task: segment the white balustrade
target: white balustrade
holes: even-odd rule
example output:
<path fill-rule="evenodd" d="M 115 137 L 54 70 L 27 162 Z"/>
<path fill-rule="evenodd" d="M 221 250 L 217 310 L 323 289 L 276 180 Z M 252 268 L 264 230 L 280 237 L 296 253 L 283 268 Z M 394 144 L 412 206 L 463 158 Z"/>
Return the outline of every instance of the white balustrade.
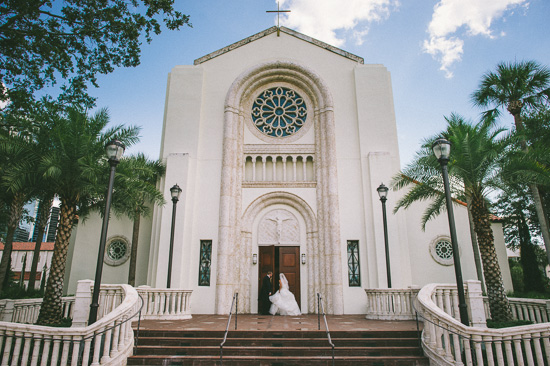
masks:
<path fill-rule="evenodd" d="M 490 329 L 482 327 L 471 327 L 463 325 L 457 319 L 456 300 L 456 286 L 450 285 L 430 284 L 421 289 L 415 302 L 415 307 L 424 320 L 422 342 L 425 353 L 430 359 L 430 364 L 439 365 L 518 365 L 540 366 L 550 364 L 550 324 L 546 323 L 499 329 Z M 511 303 L 517 305 L 516 312 L 525 318 L 544 320 L 545 314 L 540 300 L 510 299 Z M 484 313 L 481 299 L 478 308 L 479 312 Z"/>
<path fill-rule="evenodd" d="M 29 324 L 34 324 L 38 317 L 42 302 L 42 298 L 36 298 L 38 299 L 2 300 L 2 304 L 0 307 L 0 320 L 2 321 Z M 62 297 L 63 317 L 66 318 L 72 318 L 74 309 L 74 305 L 75 297 Z"/>
<path fill-rule="evenodd" d="M 169 289 L 161 289 L 151 288 L 147 286 L 141 286 L 136 289 L 142 298 L 143 298 L 144 304 L 142 311 L 142 319 L 190 319 L 192 316 L 190 306 L 190 297 L 193 290 Z"/>
<path fill-rule="evenodd" d="M 137 292 L 134 288 L 128 285 L 103 285 L 100 292 L 100 299 L 103 306 L 103 317 L 93 324 L 85 327 L 56 328 L 0 321 L 0 365 L 43 366 L 52 365 L 70 366 L 83 365 L 97 365 L 112 366 L 125 364 L 125 360 L 132 352 L 134 343 L 133 332 L 130 322 L 133 317 L 137 316 L 141 305 L 141 301 Z M 14 306 L 13 315 L 19 319 L 28 320 L 35 316 L 37 303 L 35 299 L 24 304 Z M 74 306 L 74 299 L 68 301 L 62 313 L 66 316 L 71 316 Z"/>
<path fill-rule="evenodd" d="M 415 313 L 411 303 L 420 289 L 412 287 L 407 289 L 365 289 L 367 296 L 367 319 L 394 320 L 407 320 L 415 318 Z"/>

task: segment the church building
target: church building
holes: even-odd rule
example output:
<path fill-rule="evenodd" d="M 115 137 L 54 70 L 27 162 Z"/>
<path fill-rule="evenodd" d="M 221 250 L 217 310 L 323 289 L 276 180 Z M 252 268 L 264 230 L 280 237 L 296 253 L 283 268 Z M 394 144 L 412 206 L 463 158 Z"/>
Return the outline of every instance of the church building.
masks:
<path fill-rule="evenodd" d="M 392 177 L 401 170 L 390 72 L 381 64 L 365 64 L 364 59 L 287 28 L 273 27 L 195 60 L 194 65 L 175 66 L 168 76 L 160 156 L 168 171 L 159 184 L 168 204 L 155 208 L 151 217 L 142 219 L 138 251 L 137 284 L 164 289 L 167 284 L 173 211 L 169 188 L 177 184 L 183 190 L 176 205 L 172 257 L 171 288 L 192 289 L 191 308 L 193 314 L 228 314 L 234 293 L 239 293 L 239 313 L 257 313 L 259 286 L 267 271 L 273 271 L 275 282 L 279 273 L 284 273 L 303 313 L 315 313 L 317 292 L 323 296 L 329 314 L 363 314 L 367 312 L 365 288 L 388 288 L 382 206 L 377 190 L 381 183 L 390 186 Z M 433 283 L 456 283 L 446 214 L 428 223 L 424 232 L 420 222 L 425 205 L 420 203 L 394 214 L 393 207 L 404 192 L 389 190 L 387 202 L 387 218 L 391 284 L 394 289 Z M 73 293 L 78 279 L 93 278 L 101 221 L 91 218 L 75 230 L 67 264 L 66 292 Z M 127 283 L 132 222 L 112 216 L 110 224 L 102 283 Z M 466 207 L 457 203 L 455 211 L 464 280 L 477 279 Z M 493 226 L 505 288 L 512 289 L 500 223 Z"/>

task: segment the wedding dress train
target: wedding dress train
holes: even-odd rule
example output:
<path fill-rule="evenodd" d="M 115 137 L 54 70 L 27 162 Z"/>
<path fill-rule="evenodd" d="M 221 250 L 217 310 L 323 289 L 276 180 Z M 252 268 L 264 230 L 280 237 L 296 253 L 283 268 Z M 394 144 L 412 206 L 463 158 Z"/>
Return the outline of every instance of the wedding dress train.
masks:
<path fill-rule="evenodd" d="M 287 315 L 294 316 L 301 315 L 301 311 L 297 303 L 293 294 L 289 290 L 288 280 L 282 272 L 280 275 L 280 289 L 273 295 L 269 297 L 269 298 L 272 303 L 270 310 L 270 313 L 274 315 L 278 313 L 281 315 Z"/>

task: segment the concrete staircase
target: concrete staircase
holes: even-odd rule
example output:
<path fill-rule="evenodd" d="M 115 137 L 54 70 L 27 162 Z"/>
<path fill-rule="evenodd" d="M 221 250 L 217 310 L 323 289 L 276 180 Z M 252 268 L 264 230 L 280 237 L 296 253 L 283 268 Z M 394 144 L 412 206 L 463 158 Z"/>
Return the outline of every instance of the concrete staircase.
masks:
<path fill-rule="evenodd" d="M 229 332 L 227 341 L 223 349 L 223 365 L 299 366 L 318 365 L 332 365 L 332 351 L 324 331 L 245 331 L 240 330 Z M 330 331 L 335 348 L 335 365 L 406 366 L 427 366 L 430 362 L 423 355 L 418 342 L 417 333 L 413 331 Z M 224 332 L 218 331 L 141 330 L 139 336 L 139 345 L 134 355 L 128 359 L 128 365 L 220 365 L 220 345 Z"/>

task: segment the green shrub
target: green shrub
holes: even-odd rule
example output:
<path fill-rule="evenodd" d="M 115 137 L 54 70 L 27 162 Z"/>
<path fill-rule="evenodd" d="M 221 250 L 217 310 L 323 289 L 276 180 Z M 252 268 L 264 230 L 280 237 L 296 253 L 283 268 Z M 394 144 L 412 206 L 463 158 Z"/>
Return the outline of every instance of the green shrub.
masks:
<path fill-rule="evenodd" d="M 502 322 L 496 322 L 491 319 L 487 319 L 487 327 L 490 328 L 505 328 L 518 326 L 534 324 L 533 323 L 532 321 L 524 320 L 514 320 Z"/>

